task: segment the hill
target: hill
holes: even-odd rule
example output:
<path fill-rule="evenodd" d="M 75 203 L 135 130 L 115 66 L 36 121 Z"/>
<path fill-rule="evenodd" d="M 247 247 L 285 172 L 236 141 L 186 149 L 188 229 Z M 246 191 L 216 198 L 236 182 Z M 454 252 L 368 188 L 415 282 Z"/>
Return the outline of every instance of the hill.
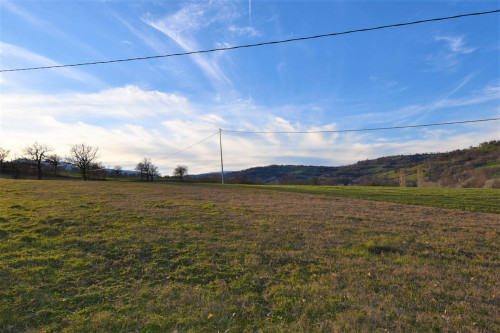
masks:
<path fill-rule="evenodd" d="M 391 156 L 381 157 L 376 159 L 360 161 L 351 165 L 337 167 L 321 166 L 287 165 L 273 165 L 262 167 L 256 167 L 231 173 L 225 176 L 227 182 L 236 183 L 259 184 L 279 184 L 290 185 L 295 184 L 332 185 L 360 185 L 383 186 L 399 186 L 402 177 L 406 183 L 406 186 L 417 186 L 419 175 L 424 186 L 435 187 L 500 187 L 500 141 L 483 142 L 480 146 L 443 153 L 435 153 Z"/>

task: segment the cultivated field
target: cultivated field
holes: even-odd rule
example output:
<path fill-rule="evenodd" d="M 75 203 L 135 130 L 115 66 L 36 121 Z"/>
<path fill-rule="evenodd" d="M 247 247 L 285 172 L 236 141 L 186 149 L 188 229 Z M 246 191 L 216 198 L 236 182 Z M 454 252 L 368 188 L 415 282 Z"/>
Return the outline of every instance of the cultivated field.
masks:
<path fill-rule="evenodd" d="M 26 181 L 0 180 L 0 331 L 175 332 L 300 332 L 373 331 L 407 332 L 452 331 L 489 332 L 500 331 L 500 287 L 500 215 L 496 214 L 370 201 L 326 195 L 272 191 L 266 189 L 182 184 L 57 181 Z M 471 200 L 466 191 L 455 199 L 474 206 L 478 200 Z M 410 201 L 413 191 L 399 192 Z M 492 196 L 493 204 L 498 203 L 498 196 Z"/>

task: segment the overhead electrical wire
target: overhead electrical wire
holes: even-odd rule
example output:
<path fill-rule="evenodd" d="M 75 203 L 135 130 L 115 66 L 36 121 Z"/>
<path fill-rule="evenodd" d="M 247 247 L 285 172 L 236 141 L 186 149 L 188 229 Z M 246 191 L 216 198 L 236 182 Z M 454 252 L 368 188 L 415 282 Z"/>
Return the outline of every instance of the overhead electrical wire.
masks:
<path fill-rule="evenodd" d="M 423 127 L 440 126 L 473 123 L 493 121 L 498 121 L 500 118 L 491 118 L 487 119 L 480 119 L 472 120 L 437 123 L 412 125 L 385 127 L 372 128 L 356 129 L 334 130 L 305 131 L 253 131 L 231 130 L 227 130 L 221 129 L 218 131 L 201 140 L 175 152 L 164 156 L 154 160 L 151 162 L 154 162 L 165 159 L 185 151 L 221 133 L 252 134 L 306 134 L 329 133 L 357 132 L 368 131 L 388 130 Z M 92 171 L 106 170 L 109 168 L 101 168 L 99 169 L 93 169 Z"/>
<path fill-rule="evenodd" d="M 399 126 L 383 127 L 371 128 L 355 129 L 333 130 L 304 131 L 255 131 L 233 130 L 223 130 L 223 132 L 230 133 L 253 134 L 303 134 L 326 133 L 332 133 L 355 132 L 371 131 L 388 130 L 396 129 L 415 128 L 422 127 L 441 126 L 459 124 L 473 123 L 482 122 L 495 121 L 500 120 L 500 118 L 491 118 L 487 119 L 481 119 L 449 122 L 437 123 L 426 124 L 412 125 Z"/>
<path fill-rule="evenodd" d="M 222 129 L 197 142 L 175 152 L 164 156 L 154 160 L 151 162 L 154 162 L 168 158 L 178 154 L 187 150 L 213 137 L 222 132 L 229 133 L 252 134 L 303 134 L 326 133 L 358 132 L 367 131 L 389 130 L 396 129 L 414 128 L 423 127 L 440 126 L 471 123 L 494 121 L 500 120 L 500 118 L 491 118 L 487 119 L 481 119 L 461 121 L 438 123 L 424 124 L 414 125 L 398 126 L 386 127 L 372 128 L 356 129 L 334 130 L 306 131 L 250 131 L 230 130 L 226 130 Z"/>
<path fill-rule="evenodd" d="M 219 131 L 215 133 L 193 144 L 189 146 L 177 151 L 173 153 L 159 158 L 152 161 L 153 162 L 155 162 L 175 155 L 191 148 L 205 141 L 218 134 L 219 134 Z M 110 168 L 100 168 L 98 169 L 92 169 L 92 171 L 108 170 Z"/>
<path fill-rule="evenodd" d="M 187 147 L 177 151 L 173 153 L 159 158 L 151 162 L 155 162 L 175 155 L 191 148 L 209 139 L 218 134 L 219 134 L 219 131 L 215 132 L 217 133 L 212 134 L 209 136 Z"/>
<path fill-rule="evenodd" d="M 87 62 L 81 63 L 58 65 L 34 67 L 10 69 L 0 69 L 0 72 L 12 72 L 37 70 L 83 66 L 124 62 L 163 58 L 171 57 L 214 52 L 219 51 L 223 51 L 269 45 L 285 43 L 329 37 L 350 34 L 354 33 L 371 31 L 425 23 L 469 17 L 496 13 L 500 12 L 500 9 L 488 11 L 462 14 L 458 15 L 421 20 L 366 28 L 317 35 L 280 40 L 233 46 L 218 48 L 185 52 L 160 55 L 111 60 Z"/>

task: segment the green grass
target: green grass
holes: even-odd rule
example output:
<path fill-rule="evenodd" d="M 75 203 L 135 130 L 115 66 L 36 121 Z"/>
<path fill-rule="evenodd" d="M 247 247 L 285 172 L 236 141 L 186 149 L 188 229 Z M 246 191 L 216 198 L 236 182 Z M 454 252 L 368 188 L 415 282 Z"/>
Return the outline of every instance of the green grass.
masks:
<path fill-rule="evenodd" d="M 348 186 L 320 186 L 298 185 L 229 185 L 240 187 L 255 188 L 281 191 L 303 193 L 324 195 L 369 200 L 389 202 L 413 205 L 455 209 L 476 212 L 500 213 L 500 189 L 458 188 L 410 188 L 390 187 Z"/>
<path fill-rule="evenodd" d="M 381 171 L 385 168 L 382 167 L 384 166 L 378 165 L 371 167 L 364 170 L 363 172 L 366 173 L 376 173 Z"/>
<path fill-rule="evenodd" d="M 29 181 L 0 180 L 0 331 L 27 332 L 338 332 L 346 331 L 395 332 L 465 331 L 500 331 L 498 274 L 500 245 L 498 215 L 439 209 L 307 194 L 222 186 L 126 182 Z"/>
<path fill-rule="evenodd" d="M 500 162 L 492 161 L 494 162 L 489 162 L 480 166 L 477 167 L 479 168 L 483 168 L 496 167 L 500 167 Z"/>

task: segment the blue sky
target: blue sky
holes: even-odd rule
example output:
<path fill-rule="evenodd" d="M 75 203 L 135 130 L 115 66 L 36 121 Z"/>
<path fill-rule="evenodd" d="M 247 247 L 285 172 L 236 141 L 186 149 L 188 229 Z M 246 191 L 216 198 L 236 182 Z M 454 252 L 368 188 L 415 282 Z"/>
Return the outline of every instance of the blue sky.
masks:
<path fill-rule="evenodd" d="M 396 126 L 499 117 L 500 111 L 500 13 L 291 43 L 204 54 L 112 64 L 32 71 L 6 72 L 0 75 L 0 146 L 19 154 L 23 147 L 36 141 L 51 145 L 56 153 L 65 156 L 72 144 L 85 143 L 99 147 L 103 164 L 131 169 L 142 157 L 150 157 L 164 174 L 170 174 L 177 164 L 186 164 L 192 173 L 217 171 L 219 167 L 218 137 L 214 137 L 190 149 L 166 159 L 161 158 L 224 129 L 278 131 L 311 131 Z M 158 1 L 0 1 L 0 68 L 5 69 L 75 63 L 166 54 L 322 34 L 466 13 L 499 9 L 498 1 Z M 273 164 L 343 165 L 378 156 L 452 150 L 499 138 L 500 126 L 497 122 L 388 131 L 322 134 L 255 135 L 223 133 L 225 169 L 230 170 Z"/>

